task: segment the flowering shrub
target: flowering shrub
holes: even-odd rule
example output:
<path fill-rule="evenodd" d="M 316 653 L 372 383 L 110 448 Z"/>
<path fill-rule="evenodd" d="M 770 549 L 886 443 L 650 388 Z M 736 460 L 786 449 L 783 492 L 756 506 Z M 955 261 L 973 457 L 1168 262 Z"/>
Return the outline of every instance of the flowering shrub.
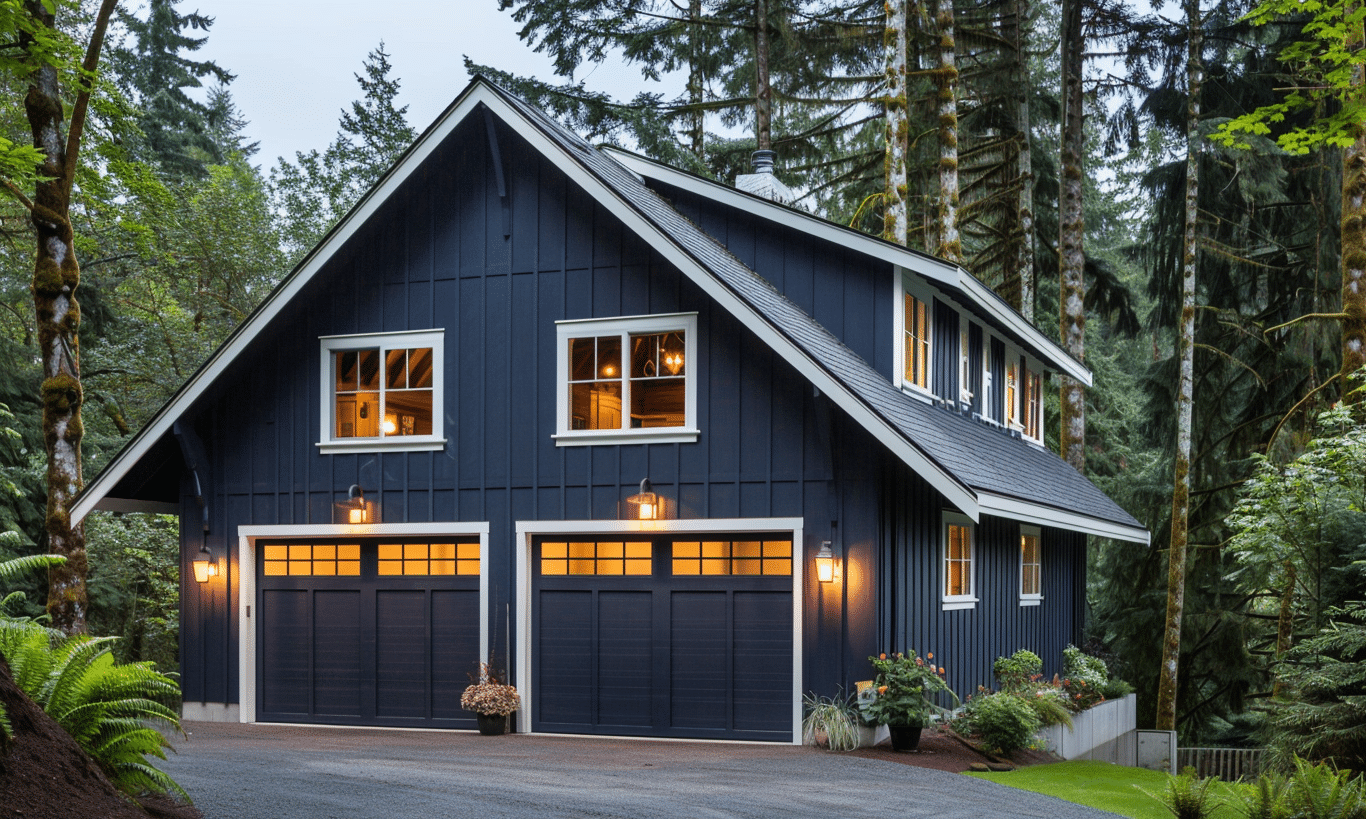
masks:
<path fill-rule="evenodd" d="M 1023 649 L 1018 651 L 1010 657 L 998 657 L 993 665 L 993 671 L 1003 691 L 1022 692 L 1038 687 L 1036 683 L 1040 679 L 1043 665 L 1040 656 L 1030 651 Z"/>
<path fill-rule="evenodd" d="M 1104 691 L 1109 681 L 1108 668 L 1103 660 L 1086 654 L 1074 646 L 1069 645 L 1064 651 L 1064 678 L 1061 685 L 1067 695 L 1068 705 L 1074 711 L 1085 710 L 1105 700 Z"/>
<path fill-rule="evenodd" d="M 873 687 L 877 697 L 864 708 L 864 716 L 870 723 L 903 726 L 924 726 L 928 721 L 930 713 L 938 708 L 929 697 L 934 693 L 946 692 L 957 701 L 944 678 L 945 668 L 933 665 L 933 652 L 920 659 L 913 650 L 905 654 L 897 653 L 890 656 L 884 653 L 868 659 L 878 673 Z"/>
<path fill-rule="evenodd" d="M 488 663 L 481 663 L 478 681 L 467 687 L 461 697 L 461 708 L 481 714 L 496 716 L 506 716 L 516 711 L 520 705 L 520 698 L 515 686 L 501 683 Z"/>

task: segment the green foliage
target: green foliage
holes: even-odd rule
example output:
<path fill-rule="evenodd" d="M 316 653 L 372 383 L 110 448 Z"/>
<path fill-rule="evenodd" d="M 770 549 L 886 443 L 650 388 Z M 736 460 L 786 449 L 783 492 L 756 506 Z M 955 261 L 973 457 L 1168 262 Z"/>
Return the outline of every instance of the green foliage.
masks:
<path fill-rule="evenodd" d="M 1366 773 L 1366 603 L 1357 602 L 1328 612 L 1330 623 L 1317 635 L 1294 646 L 1276 666 L 1276 673 L 1288 690 L 1287 699 L 1271 704 L 1266 729 L 1274 758 L 1285 768 L 1291 759 L 1302 758 L 1312 761 L 1327 761 L 1344 768 Z"/>
<path fill-rule="evenodd" d="M 1041 727 L 1040 719 L 1024 698 L 999 691 L 972 699 L 965 708 L 965 718 L 973 733 L 980 737 L 984 745 L 993 752 L 1007 754 L 1026 746 Z"/>
<path fill-rule="evenodd" d="M 1366 779 L 1347 770 L 1341 770 L 1330 764 L 1316 764 L 1296 757 L 1288 799 L 1293 816 L 1297 819 L 1366 819 Z"/>
<path fill-rule="evenodd" d="M 1116 678 L 1110 678 L 1100 689 L 1101 695 L 1107 700 L 1121 699 L 1135 692 L 1134 686 L 1123 680 Z"/>
<path fill-rule="evenodd" d="M 876 673 L 873 689 L 876 693 L 876 699 L 864 708 L 864 714 L 869 723 L 901 726 L 922 727 L 927 724 L 932 713 L 942 711 L 931 698 L 937 694 L 945 693 L 957 700 L 944 679 L 944 672 L 921 658 L 913 650 L 905 653 L 885 654 L 868 658 Z M 933 652 L 927 654 L 928 659 L 933 660 Z"/>
<path fill-rule="evenodd" d="M 847 751 L 857 749 L 860 737 L 860 719 L 857 709 L 847 697 L 827 697 L 808 693 L 803 699 L 804 711 L 802 739 L 804 744 L 824 747 L 832 751 Z"/>
<path fill-rule="evenodd" d="M 148 756 L 165 760 L 165 748 L 170 747 L 155 725 L 181 730 L 176 710 L 180 690 L 175 680 L 154 670 L 149 663 L 117 664 L 110 651 L 114 638 L 93 638 L 82 635 L 62 637 L 31 623 L 0 620 L 0 655 L 6 656 L 17 684 L 90 754 L 115 786 L 132 797 L 147 792 L 173 794 L 188 801 L 188 794 L 170 777 L 150 763 Z"/>
<path fill-rule="evenodd" d="M 151 660 L 159 669 L 174 670 L 178 665 L 179 545 L 177 518 L 168 515 L 91 513 L 85 522 L 90 562 L 89 587 L 91 604 L 87 620 L 92 633 L 121 637 L 114 647 L 115 657 L 124 662 Z"/>
<path fill-rule="evenodd" d="M 1167 775 L 1166 788 L 1160 796 L 1156 796 L 1176 819 L 1208 819 L 1219 806 L 1220 802 L 1211 791 L 1218 778 L 1201 779 L 1194 768 L 1188 767 L 1178 776 Z"/>
<path fill-rule="evenodd" d="M 1234 790 L 1233 804 L 1249 819 L 1291 819 L 1291 812 L 1288 802 L 1289 780 L 1281 775 L 1273 772 L 1262 774 L 1255 782 L 1242 784 Z"/>
<path fill-rule="evenodd" d="M 1021 649 L 1008 658 L 998 657 L 993 664 L 993 671 L 1003 691 L 1012 692 L 1023 691 L 1035 683 L 1042 670 L 1043 665 L 1040 657 L 1029 650 Z"/>

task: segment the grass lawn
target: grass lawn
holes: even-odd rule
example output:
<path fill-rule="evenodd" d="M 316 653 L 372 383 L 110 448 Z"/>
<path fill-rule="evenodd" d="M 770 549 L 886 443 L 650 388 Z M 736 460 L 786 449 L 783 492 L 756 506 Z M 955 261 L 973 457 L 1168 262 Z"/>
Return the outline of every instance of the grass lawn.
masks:
<path fill-rule="evenodd" d="M 1076 803 L 1138 819 L 1171 819 L 1172 815 L 1163 804 L 1142 791 L 1159 794 L 1165 793 L 1166 776 L 1159 772 L 1092 761 L 1075 761 L 1028 767 L 1004 773 L 964 773 L 1008 786 L 1053 796 Z M 1226 803 L 1212 814 L 1214 819 L 1235 819 L 1244 815 Z M 1212 794 L 1215 800 L 1227 802 L 1232 794 L 1228 784 L 1220 782 L 1215 785 Z"/>

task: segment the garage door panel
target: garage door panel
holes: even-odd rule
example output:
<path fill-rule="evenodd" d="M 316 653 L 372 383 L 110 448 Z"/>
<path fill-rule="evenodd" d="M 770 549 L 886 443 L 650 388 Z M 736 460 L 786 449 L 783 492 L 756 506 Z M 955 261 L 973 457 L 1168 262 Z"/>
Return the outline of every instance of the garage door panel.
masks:
<path fill-rule="evenodd" d="M 671 595 L 670 646 L 670 677 L 671 725 L 680 728 L 723 730 L 728 729 L 729 673 L 726 662 L 729 646 L 726 592 L 676 592 Z"/>
<path fill-rule="evenodd" d="M 333 716 L 358 716 L 361 712 L 361 594 L 357 591 L 319 591 L 313 592 L 314 711 L 318 714 Z"/>
<path fill-rule="evenodd" d="M 734 684 L 733 725 L 738 730 L 771 730 L 788 722 L 792 713 L 792 609 L 790 593 L 736 591 L 732 599 L 735 633 L 732 659 Z"/>
<path fill-rule="evenodd" d="M 538 702 L 541 720 L 553 723 L 589 725 L 592 719 L 593 691 L 592 669 L 593 651 L 593 632 L 592 628 L 593 598 L 592 591 L 546 591 L 541 593 L 538 629 L 541 650 L 539 669 Z"/>
<path fill-rule="evenodd" d="M 262 634 L 262 660 L 272 668 L 274 673 L 265 677 L 262 689 L 262 707 L 264 711 L 280 714 L 306 714 L 310 711 L 309 674 L 309 592 L 302 590 L 270 590 L 263 592 L 260 610 L 262 621 L 268 624 Z"/>
<path fill-rule="evenodd" d="M 460 707 L 460 696 L 470 682 L 470 673 L 478 673 L 479 649 L 478 590 L 435 590 L 431 592 L 431 644 L 432 715 L 434 719 L 447 720 L 453 719 L 473 723 L 474 715 Z"/>
<path fill-rule="evenodd" d="M 602 591 L 597 594 L 598 661 L 597 676 L 598 723 L 628 726 L 648 726 L 652 723 L 653 594 L 647 591 L 627 592 Z"/>
<path fill-rule="evenodd" d="M 376 717 L 423 718 L 427 716 L 427 609 L 426 592 L 419 590 L 377 590 L 375 594 L 376 674 Z"/>

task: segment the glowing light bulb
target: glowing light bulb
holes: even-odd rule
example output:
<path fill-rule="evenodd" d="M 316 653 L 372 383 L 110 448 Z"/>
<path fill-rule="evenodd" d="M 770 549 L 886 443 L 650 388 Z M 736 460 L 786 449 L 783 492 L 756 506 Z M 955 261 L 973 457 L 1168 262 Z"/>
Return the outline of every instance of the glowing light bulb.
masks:
<path fill-rule="evenodd" d="M 396 415 L 386 414 L 382 425 L 383 433 L 386 435 L 393 435 L 397 430 L 397 419 Z"/>

